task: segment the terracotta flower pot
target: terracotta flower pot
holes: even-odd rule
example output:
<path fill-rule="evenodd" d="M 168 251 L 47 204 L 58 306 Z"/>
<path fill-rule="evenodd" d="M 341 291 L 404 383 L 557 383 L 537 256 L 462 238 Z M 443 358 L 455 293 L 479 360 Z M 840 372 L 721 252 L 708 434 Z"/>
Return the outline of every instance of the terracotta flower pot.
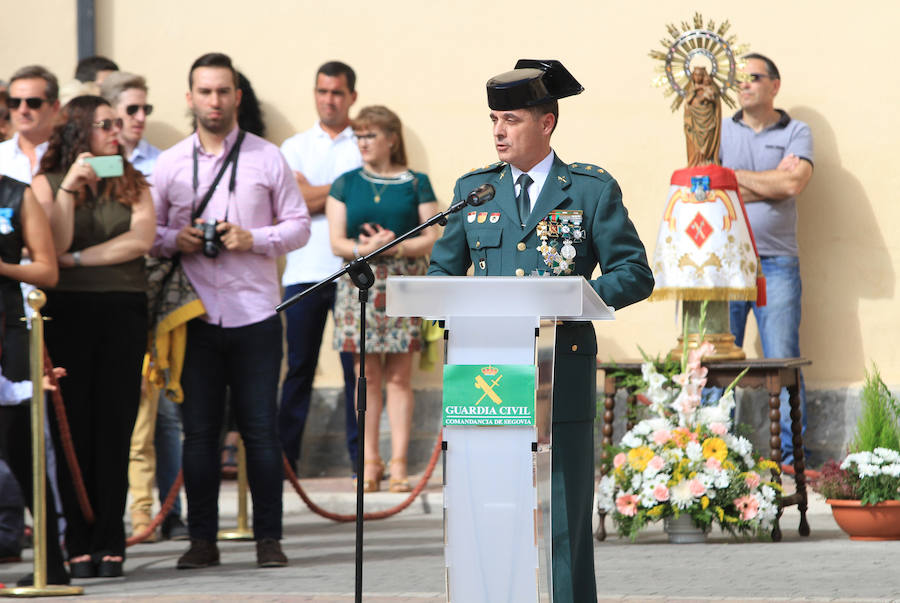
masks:
<path fill-rule="evenodd" d="M 832 508 L 833 515 L 839 527 L 849 535 L 851 540 L 869 540 L 873 541 L 888 540 L 900 540 L 900 501 L 896 500 L 883 501 L 875 505 L 864 505 L 858 500 L 827 499 L 826 501 Z"/>

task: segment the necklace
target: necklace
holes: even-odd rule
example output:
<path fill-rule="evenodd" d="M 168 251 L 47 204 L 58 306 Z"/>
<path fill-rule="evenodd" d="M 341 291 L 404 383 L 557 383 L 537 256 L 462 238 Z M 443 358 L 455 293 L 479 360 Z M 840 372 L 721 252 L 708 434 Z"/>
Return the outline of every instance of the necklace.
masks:
<path fill-rule="evenodd" d="M 369 183 L 372 189 L 374 197 L 374 201 L 376 204 L 380 202 L 381 198 L 381 192 L 382 194 L 387 186 L 388 186 L 389 182 L 382 184 L 380 188 L 376 188 L 375 184 L 369 179 Z"/>

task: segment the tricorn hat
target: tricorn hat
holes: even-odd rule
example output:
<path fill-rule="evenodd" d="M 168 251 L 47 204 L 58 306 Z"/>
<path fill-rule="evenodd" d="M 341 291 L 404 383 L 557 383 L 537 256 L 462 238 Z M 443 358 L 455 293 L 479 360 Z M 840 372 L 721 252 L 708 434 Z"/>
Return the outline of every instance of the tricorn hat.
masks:
<path fill-rule="evenodd" d="M 493 110 L 512 110 L 535 106 L 566 97 L 580 94 L 584 89 L 558 60 L 541 60 L 521 59 L 515 64 L 515 69 L 491 78 L 487 83 L 488 106 Z"/>

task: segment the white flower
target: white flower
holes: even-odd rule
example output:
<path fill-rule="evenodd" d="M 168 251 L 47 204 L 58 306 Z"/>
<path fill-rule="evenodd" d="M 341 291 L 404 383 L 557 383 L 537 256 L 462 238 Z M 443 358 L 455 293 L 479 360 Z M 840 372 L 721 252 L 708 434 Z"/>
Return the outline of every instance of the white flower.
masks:
<path fill-rule="evenodd" d="M 870 451 L 863 451 L 861 452 L 853 453 L 848 455 L 841 464 L 841 469 L 849 469 L 852 463 L 856 463 L 857 465 L 864 464 L 870 464 L 874 462 L 873 455 Z"/>
<path fill-rule="evenodd" d="M 886 448 L 880 447 L 873 450 L 874 454 L 880 457 L 886 463 L 900 463 L 900 452 Z"/>
<path fill-rule="evenodd" d="M 653 363 L 651 362 L 646 362 L 641 364 L 642 377 L 644 381 L 650 381 L 652 376 L 658 374 Z"/>
<path fill-rule="evenodd" d="M 633 490 L 637 490 L 641 487 L 642 481 L 642 475 L 639 473 L 637 473 L 632 476 L 631 482 L 631 486 Z"/>
<path fill-rule="evenodd" d="M 728 487 L 731 482 L 731 479 L 727 471 L 723 470 L 715 471 L 714 478 L 714 484 L 715 488 L 720 489 L 724 489 Z"/>
<path fill-rule="evenodd" d="M 680 509 L 688 508 L 693 502 L 694 497 L 691 493 L 688 480 L 683 480 L 671 488 L 670 489 L 670 502 Z"/>
<path fill-rule="evenodd" d="M 697 442 L 692 441 L 687 444 L 685 451 L 688 458 L 689 459 L 694 462 L 700 461 L 703 459 L 703 455 L 702 446 Z"/>
<path fill-rule="evenodd" d="M 668 462 L 678 462 L 683 458 L 684 454 L 683 450 L 679 448 L 670 448 L 662 451 L 661 456 Z"/>
<path fill-rule="evenodd" d="M 867 463 L 860 463 L 858 466 L 858 473 L 861 478 L 868 477 L 875 477 L 881 474 L 881 470 L 879 466 L 873 464 Z"/>
<path fill-rule="evenodd" d="M 611 512 L 615 510 L 614 498 L 615 482 L 614 478 L 609 475 L 605 475 L 601 480 L 598 486 L 597 494 L 598 500 L 598 507 L 607 512 Z"/>
<path fill-rule="evenodd" d="M 644 436 L 648 435 L 651 431 L 648 421 L 644 420 L 637 424 L 632 430 L 635 435 Z"/>
<path fill-rule="evenodd" d="M 747 439 L 741 436 L 734 436 L 726 433 L 726 444 L 730 450 L 734 450 L 739 456 L 751 456 L 753 449 L 752 443 Z"/>
<path fill-rule="evenodd" d="M 697 474 L 696 478 L 702 483 L 704 487 L 707 491 L 713 490 L 714 478 L 712 474 L 706 472 L 702 472 Z"/>
<path fill-rule="evenodd" d="M 621 445 L 626 448 L 630 449 L 639 447 L 643 445 L 645 442 L 632 431 L 626 433 L 623 437 L 621 441 Z"/>
<path fill-rule="evenodd" d="M 900 476 L 900 464 L 895 463 L 893 464 L 886 465 L 882 467 L 882 474 L 887 475 L 891 477 L 896 477 Z"/>

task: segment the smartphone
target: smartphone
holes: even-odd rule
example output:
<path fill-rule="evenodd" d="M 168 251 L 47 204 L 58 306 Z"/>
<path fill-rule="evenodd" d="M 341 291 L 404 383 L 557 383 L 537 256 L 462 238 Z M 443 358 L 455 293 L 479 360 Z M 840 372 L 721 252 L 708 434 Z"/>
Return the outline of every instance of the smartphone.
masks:
<path fill-rule="evenodd" d="M 380 224 L 367 222 L 360 225 L 359 234 L 369 236 L 384 229 L 379 225 Z"/>
<path fill-rule="evenodd" d="M 101 156 L 85 158 L 85 160 L 94 170 L 98 177 L 103 178 L 109 178 L 122 176 L 124 172 L 122 156 L 118 155 L 110 155 L 106 156 Z"/>

